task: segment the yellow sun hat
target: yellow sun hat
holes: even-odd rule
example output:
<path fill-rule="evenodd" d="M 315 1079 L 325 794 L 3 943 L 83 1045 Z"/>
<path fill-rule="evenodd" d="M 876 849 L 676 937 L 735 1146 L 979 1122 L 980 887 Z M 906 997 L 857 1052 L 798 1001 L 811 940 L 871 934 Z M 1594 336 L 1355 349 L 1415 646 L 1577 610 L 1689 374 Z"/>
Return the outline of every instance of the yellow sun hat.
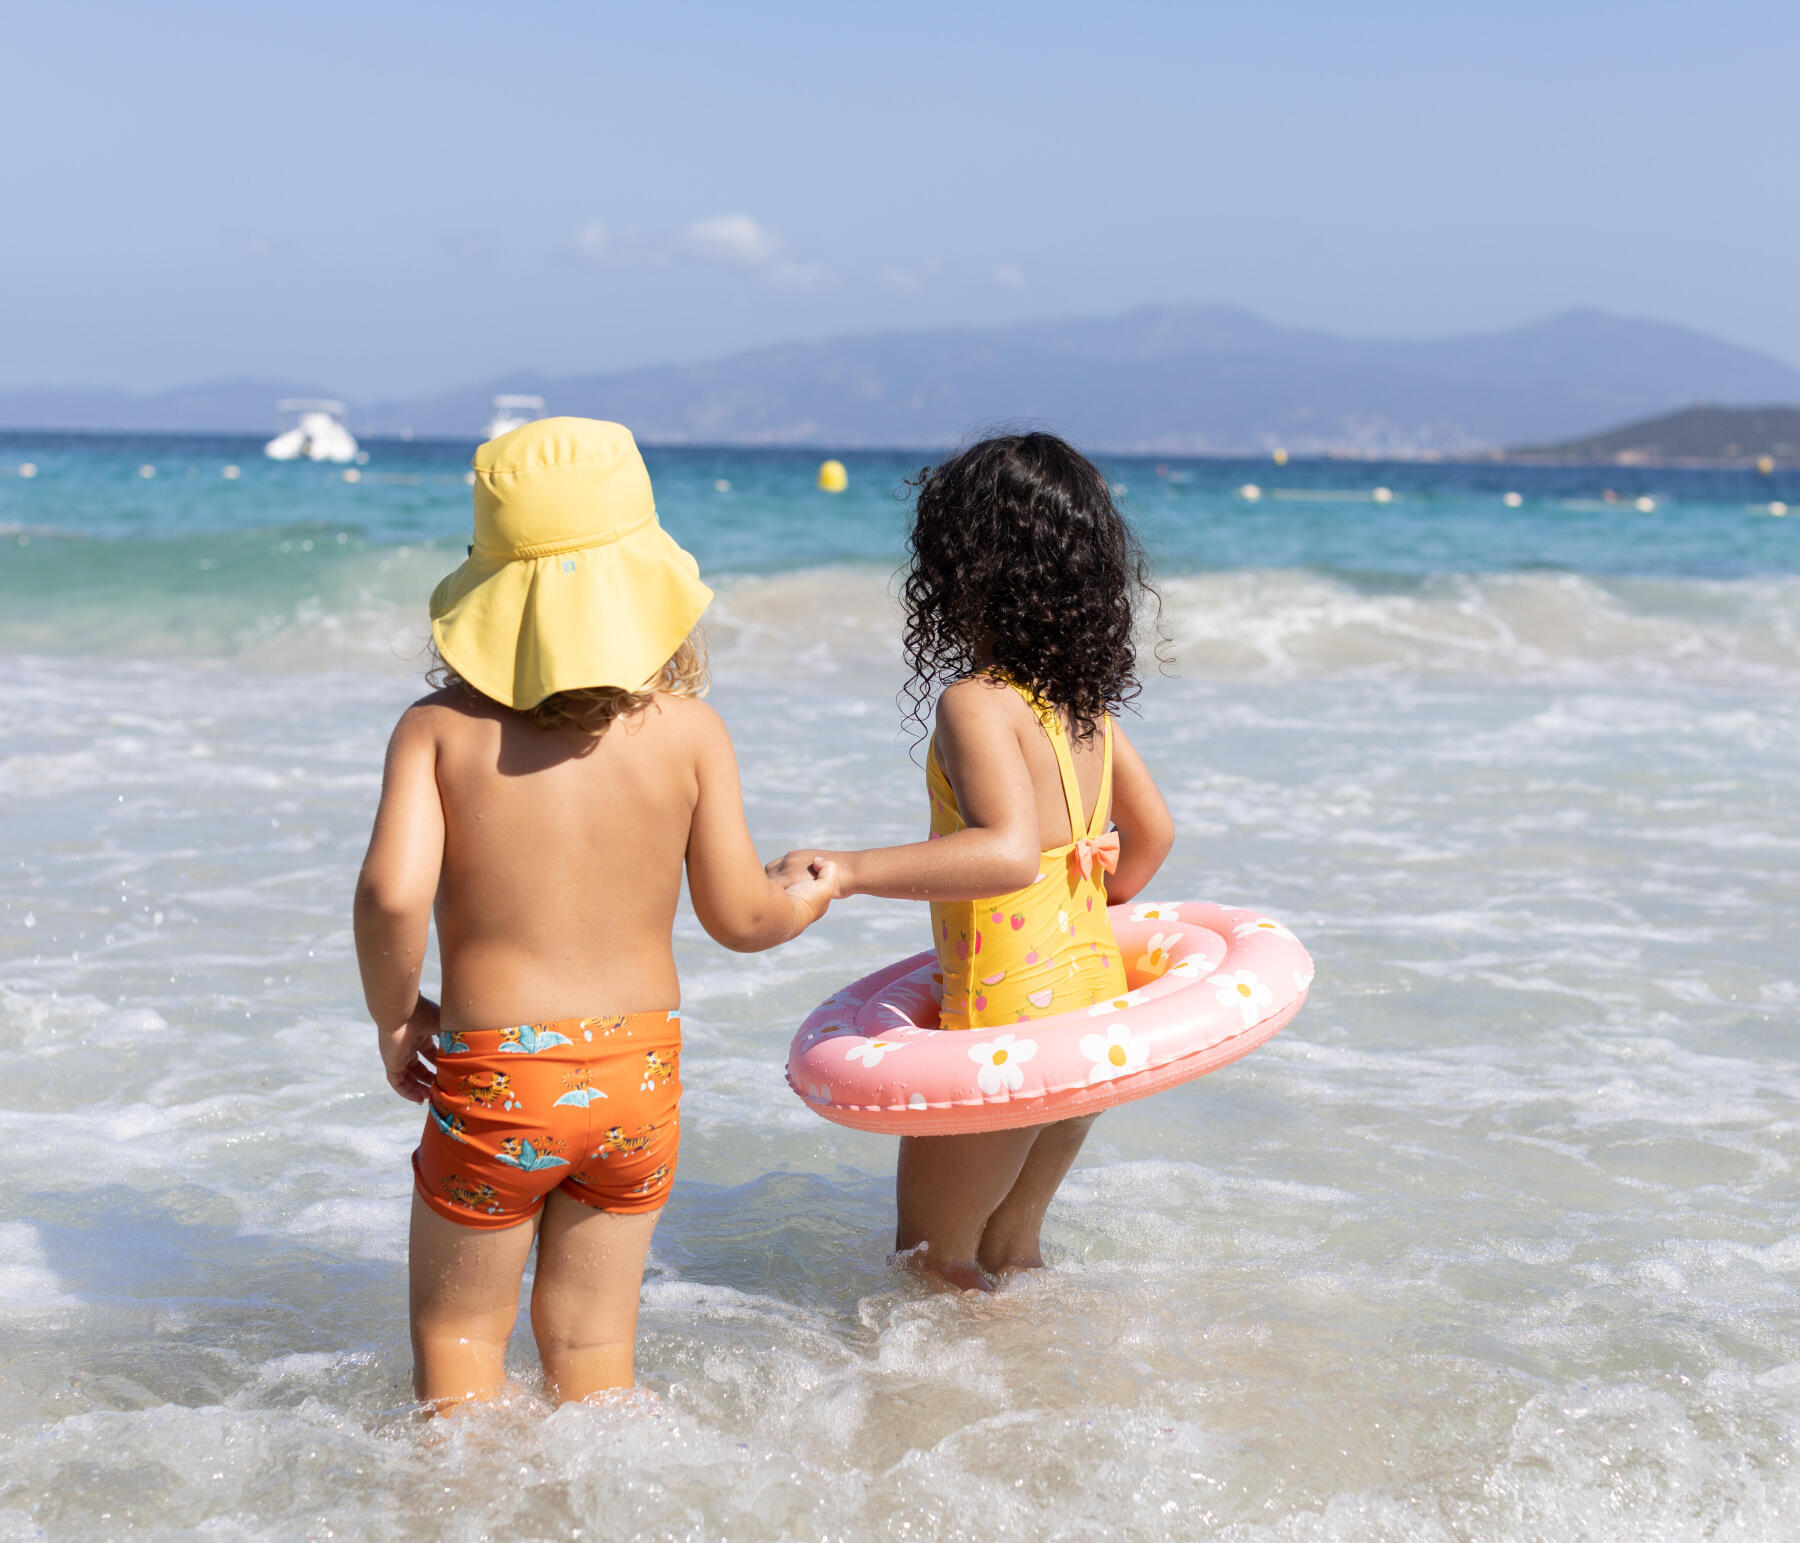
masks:
<path fill-rule="evenodd" d="M 430 600 L 433 637 L 446 664 L 479 692 L 514 709 L 528 710 L 558 691 L 601 685 L 637 690 L 654 678 L 691 630 L 712 598 L 694 559 L 658 525 L 649 476 L 629 429 L 611 422 L 558 416 L 526 424 L 480 446 L 474 456 L 474 541 L 467 561 L 438 584 Z"/>

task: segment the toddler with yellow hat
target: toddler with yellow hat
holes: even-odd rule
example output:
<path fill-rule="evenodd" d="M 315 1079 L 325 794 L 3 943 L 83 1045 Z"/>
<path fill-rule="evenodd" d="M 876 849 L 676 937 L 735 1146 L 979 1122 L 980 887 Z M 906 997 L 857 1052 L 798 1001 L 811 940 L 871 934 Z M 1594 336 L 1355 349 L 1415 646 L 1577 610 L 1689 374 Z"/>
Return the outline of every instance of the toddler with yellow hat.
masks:
<path fill-rule="evenodd" d="M 431 597 L 438 688 L 402 715 L 388 748 L 381 798 L 354 902 L 358 961 L 389 1084 L 428 1112 L 417 1151 L 409 1256 L 415 1392 L 438 1410 L 499 1392 L 526 1259 L 538 1247 L 530 1316 L 552 1397 L 565 1401 L 631 1384 L 637 1307 L 646 1252 L 675 1171 L 679 1126 L 679 989 L 670 936 L 685 863 L 693 909 L 710 935 L 731 949 L 756 952 L 792 939 L 826 911 L 831 875 L 782 887 L 764 874 L 747 831 L 732 743 L 718 715 L 700 701 L 706 666 L 693 628 L 711 598 L 694 561 L 658 524 L 648 474 L 629 431 L 613 423 L 558 417 L 528 424 L 481 446 L 474 459 L 474 540 L 467 559 Z M 441 1007 L 418 990 L 434 905 L 442 974 Z"/>

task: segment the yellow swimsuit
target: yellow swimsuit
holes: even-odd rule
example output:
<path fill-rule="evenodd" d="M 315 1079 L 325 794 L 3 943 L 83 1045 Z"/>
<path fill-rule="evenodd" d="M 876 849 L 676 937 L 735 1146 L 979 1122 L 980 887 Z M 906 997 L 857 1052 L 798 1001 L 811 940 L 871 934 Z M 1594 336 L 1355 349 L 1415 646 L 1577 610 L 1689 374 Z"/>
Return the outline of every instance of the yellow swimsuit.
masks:
<path fill-rule="evenodd" d="M 1025 698 L 1045 730 L 1057 759 L 1075 841 L 1042 852 L 1038 877 L 1023 890 L 985 900 L 931 903 L 930 912 L 943 989 L 940 1024 L 945 1029 L 972 1029 L 1039 1018 L 1088 1005 L 1128 989 L 1122 962 L 1107 913 L 1104 874 L 1116 850 L 1116 836 L 1106 835 L 1112 780 L 1112 725 L 1105 720 L 1102 776 L 1092 824 L 1086 820 L 1066 732 L 1057 714 L 1010 677 L 995 675 Z M 953 791 L 939 761 L 934 737 L 926 762 L 933 839 L 965 828 Z"/>

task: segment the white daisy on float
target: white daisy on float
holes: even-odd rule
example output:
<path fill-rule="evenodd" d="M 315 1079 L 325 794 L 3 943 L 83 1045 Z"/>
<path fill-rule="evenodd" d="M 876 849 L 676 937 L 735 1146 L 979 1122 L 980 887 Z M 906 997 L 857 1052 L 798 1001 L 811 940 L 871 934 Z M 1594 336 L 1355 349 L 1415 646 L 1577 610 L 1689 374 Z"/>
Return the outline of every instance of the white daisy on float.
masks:
<path fill-rule="evenodd" d="M 1173 948 L 1181 939 L 1180 933 L 1159 933 L 1152 934 L 1145 947 L 1145 952 L 1137 959 L 1137 969 L 1141 972 L 1159 977 L 1168 969 Z"/>
<path fill-rule="evenodd" d="M 1179 903 L 1151 902 L 1134 904 L 1130 913 L 1132 920 L 1143 921 L 1147 920 L 1173 921 L 1178 919 Z"/>
<path fill-rule="evenodd" d="M 1261 918 L 1254 921 L 1237 923 L 1233 929 L 1234 935 L 1241 939 L 1260 934 L 1266 934 L 1292 941 L 1299 941 L 1288 928 L 1278 922 L 1268 918 Z"/>
<path fill-rule="evenodd" d="M 992 1041 L 970 1046 L 968 1054 L 978 1065 L 977 1082 L 983 1092 L 990 1095 L 1006 1090 L 1019 1090 L 1023 1081 L 1022 1063 L 1033 1059 L 1037 1051 L 1036 1042 L 1008 1033 L 996 1036 Z"/>
<path fill-rule="evenodd" d="M 1178 961 L 1167 969 L 1166 975 L 1173 977 L 1192 977 L 1200 974 L 1205 966 L 1204 961 L 1201 957 L 1190 955 Z"/>
<path fill-rule="evenodd" d="M 1239 1009 L 1245 1026 L 1254 1025 L 1263 1016 L 1263 1010 L 1271 1004 L 1273 995 L 1272 989 L 1258 979 L 1253 971 L 1244 969 L 1209 977 L 1209 983 L 1219 987 L 1217 998 L 1222 1005 Z"/>
<path fill-rule="evenodd" d="M 1090 1069 L 1088 1080 L 1090 1084 L 1141 1071 L 1147 1061 L 1148 1045 L 1134 1037 L 1129 1025 L 1117 1024 L 1105 1032 L 1086 1035 L 1078 1042 L 1081 1053 L 1094 1063 Z"/>
<path fill-rule="evenodd" d="M 906 1047 L 887 1040 L 875 1038 L 860 1041 L 849 1046 L 846 1051 L 846 1061 L 861 1061 L 865 1067 L 873 1069 L 887 1054 L 896 1053 Z"/>

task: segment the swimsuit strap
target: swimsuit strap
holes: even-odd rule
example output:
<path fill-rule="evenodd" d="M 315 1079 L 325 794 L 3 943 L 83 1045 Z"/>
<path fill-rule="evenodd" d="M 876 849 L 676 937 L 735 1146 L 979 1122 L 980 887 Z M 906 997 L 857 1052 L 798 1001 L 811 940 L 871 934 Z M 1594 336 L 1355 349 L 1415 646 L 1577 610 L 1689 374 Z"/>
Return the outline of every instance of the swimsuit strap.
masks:
<path fill-rule="evenodd" d="M 1104 832 L 1106 826 L 1109 822 L 1114 742 L 1113 725 L 1109 714 L 1103 718 L 1103 754 L 1102 773 L 1096 802 L 1094 819 L 1087 832 L 1088 839 L 1095 839 Z"/>
<path fill-rule="evenodd" d="M 1066 731 L 1057 712 L 1039 699 L 1022 683 L 1001 671 L 994 671 L 995 677 L 1010 686 L 1024 698 L 1045 730 L 1058 764 L 1070 826 L 1070 843 L 1091 837 L 1090 824 L 1087 818 Z M 1111 745 L 1110 722 L 1108 718 L 1104 755 L 1102 782 L 1096 802 L 1096 820 L 1105 804 L 1111 766 Z"/>

